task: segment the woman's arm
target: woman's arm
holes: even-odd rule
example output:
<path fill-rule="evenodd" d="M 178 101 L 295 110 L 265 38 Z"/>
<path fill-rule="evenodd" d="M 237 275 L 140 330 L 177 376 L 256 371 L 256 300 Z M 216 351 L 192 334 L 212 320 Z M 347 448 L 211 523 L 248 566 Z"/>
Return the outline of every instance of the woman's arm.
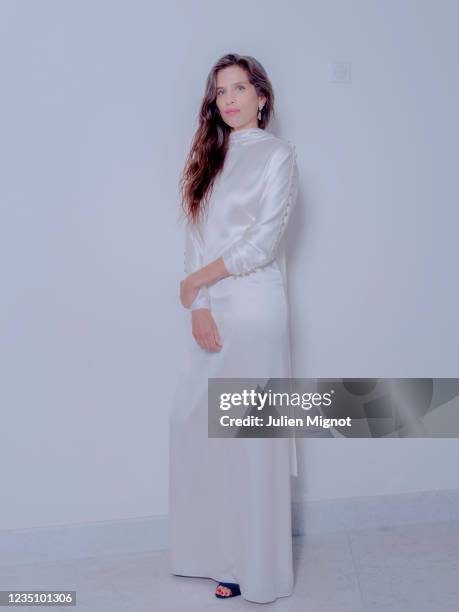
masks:
<path fill-rule="evenodd" d="M 278 148 L 269 160 L 264 177 L 264 186 L 257 213 L 257 217 L 241 238 L 223 252 L 222 256 L 205 266 L 196 270 L 189 278 L 190 286 L 201 291 L 206 286 L 229 276 L 239 276 L 269 264 L 275 259 L 280 242 L 285 232 L 298 192 L 298 171 L 295 146 L 290 144 Z"/>
<path fill-rule="evenodd" d="M 195 272 L 201 268 L 202 264 L 202 244 L 194 226 L 186 222 L 185 235 L 184 264 L 184 271 L 187 277 L 181 284 L 181 288 L 191 289 L 193 293 L 197 292 L 196 296 L 190 305 L 186 306 L 192 310 L 203 308 L 210 309 L 210 298 L 208 290 L 206 286 L 207 282 L 196 283 L 196 279 Z"/>
<path fill-rule="evenodd" d="M 191 310 L 192 328 L 192 334 L 197 343 L 202 349 L 219 351 L 222 347 L 222 344 L 218 328 L 214 320 L 210 309 L 211 303 L 209 293 L 205 283 L 197 284 L 196 281 L 197 277 L 196 272 L 202 264 L 202 243 L 194 226 L 190 226 L 187 224 L 185 236 L 184 269 L 187 276 L 180 284 L 180 296 L 183 306 Z"/>
<path fill-rule="evenodd" d="M 267 265 L 273 261 L 277 255 L 279 245 L 288 223 L 298 193 L 298 169 L 296 161 L 296 152 L 294 146 L 290 144 L 277 148 L 268 162 L 264 178 L 263 192 L 259 204 L 256 219 L 240 239 L 224 251 L 222 255 L 226 269 L 232 275 L 237 276 L 246 274 L 256 269 Z"/>
<path fill-rule="evenodd" d="M 211 284 L 231 275 L 238 276 L 248 273 L 256 269 L 267 265 L 275 259 L 281 239 L 284 233 L 297 197 L 298 189 L 298 170 L 296 158 L 296 151 L 294 145 L 286 145 L 277 149 L 269 160 L 264 177 L 264 185 L 255 220 L 240 239 L 228 247 L 219 258 L 194 273 L 191 280 L 195 287 L 200 287 Z"/>
<path fill-rule="evenodd" d="M 224 262 L 223 257 L 219 257 L 219 258 L 196 271 L 189 278 L 190 286 L 197 288 L 201 288 L 206 285 L 212 284 L 229 276 L 230 274 L 227 269 Z"/>

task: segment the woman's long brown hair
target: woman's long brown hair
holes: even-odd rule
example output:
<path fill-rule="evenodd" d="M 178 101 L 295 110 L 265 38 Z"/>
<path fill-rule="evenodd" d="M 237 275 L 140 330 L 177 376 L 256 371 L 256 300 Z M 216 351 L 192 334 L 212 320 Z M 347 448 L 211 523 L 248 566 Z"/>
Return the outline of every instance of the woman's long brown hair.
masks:
<path fill-rule="evenodd" d="M 198 222 L 212 192 L 213 185 L 216 177 L 223 167 L 228 147 L 229 134 L 231 130 L 223 120 L 216 104 L 216 84 L 218 71 L 228 66 L 237 65 L 245 70 L 248 80 L 255 88 L 258 94 L 266 97 L 266 101 L 261 112 L 261 118 L 258 122 L 258 127 L 264 129 L 269 123 L 271 116 L 274 112 L 274 95 L 272 86 L 264 68 L 254 57 L 235 54 L 227 54 L 219 59 L 212 68 L 207 78 L 205 92 L 199 115 L 199 126 L 193 138 L 192 144 L 179 183 L 183 211 L 188 221 L 192 223 Z"/>

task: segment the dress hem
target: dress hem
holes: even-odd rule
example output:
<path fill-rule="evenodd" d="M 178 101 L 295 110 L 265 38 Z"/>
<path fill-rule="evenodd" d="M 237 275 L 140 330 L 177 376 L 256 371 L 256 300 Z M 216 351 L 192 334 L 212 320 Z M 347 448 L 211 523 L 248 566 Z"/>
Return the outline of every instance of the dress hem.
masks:
<path fill-rule="evenodd" d="M 289 592 L 277 595 L 270 599 L 263 599 L 263 600 L 251 597 L 247 594 L 245 589 L 241 583 L 236 578 L 227 576 L 223 578 L 221 577 L 216 578 L 216 577 L 203 573 L 201 574 L 190 573 L 186 573 L 175 571 L 170 570 L 170 573 L 175 576 L 181 577 L 200 578 L 210 579 L 216 582 L 231 582 L 239 584 L 241 592 L 241 596 L 246 600 L 255 603 L 271 603 L 275 601 L 280 598 L 285 597 L 291 596 L 293 592 L 293 587 Z"/>

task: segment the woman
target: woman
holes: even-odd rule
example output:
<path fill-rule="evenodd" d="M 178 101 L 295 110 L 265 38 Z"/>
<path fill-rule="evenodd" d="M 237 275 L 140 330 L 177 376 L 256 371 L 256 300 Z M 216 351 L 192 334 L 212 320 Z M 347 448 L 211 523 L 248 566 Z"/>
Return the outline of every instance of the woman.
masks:
<path fill-rule="evenodd" d="M 253 57 L 230 54 L 221 58 L 210 71 L 200 113 L 200 121 L 182 177 L 182 201 L 187 218 L 185 250 L 185 277 L 180 284 L 181 305 L 191 310 L 192 335 L 187 346 L 170 423 L 170 474 L 169 523 L 171 572 L 176 575 L 212 578 L 219 583 L 215 592 L 216 597 L 231 597 L 240 594 L 249 601 L 265 603 L 291 594 L 293 587 L 290 475 L 297 475 L 295 438 L 208 438 L 207 378 L 291 378 L 286 272 L 283 240 L 288 220 L 297 195 L 298 177 L 295 149 L 291 144 L 264 131 L 273 111 L 274 92 L 264 69 Z"/>

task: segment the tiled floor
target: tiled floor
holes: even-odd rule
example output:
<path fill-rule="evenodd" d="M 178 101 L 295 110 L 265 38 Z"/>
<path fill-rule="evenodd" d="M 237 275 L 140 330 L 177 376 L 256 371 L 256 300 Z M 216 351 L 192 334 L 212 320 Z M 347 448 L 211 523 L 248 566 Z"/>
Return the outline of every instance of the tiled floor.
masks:
<path fill-rule="evenodd" d="M 77 590 L 77 607 L 45 608 L 89 612 L 198 612 L 258 609 L 263 606 L 283 611 L 314 612 L 459 612 L 459 521 L 447 521 L 441 523 L 358 530 L 333 534 L 295 537 L 294 546 L 296 585 L 293 595 L 270 604 L 251 603 L 239 597 L 227 601 L 214 598 L 215 582 L 209 579 L 175 577 L 168 572 L 167 551 L 60 562 L 44 563 L 2 568 L 0 575 L 0 589 Z"/>

